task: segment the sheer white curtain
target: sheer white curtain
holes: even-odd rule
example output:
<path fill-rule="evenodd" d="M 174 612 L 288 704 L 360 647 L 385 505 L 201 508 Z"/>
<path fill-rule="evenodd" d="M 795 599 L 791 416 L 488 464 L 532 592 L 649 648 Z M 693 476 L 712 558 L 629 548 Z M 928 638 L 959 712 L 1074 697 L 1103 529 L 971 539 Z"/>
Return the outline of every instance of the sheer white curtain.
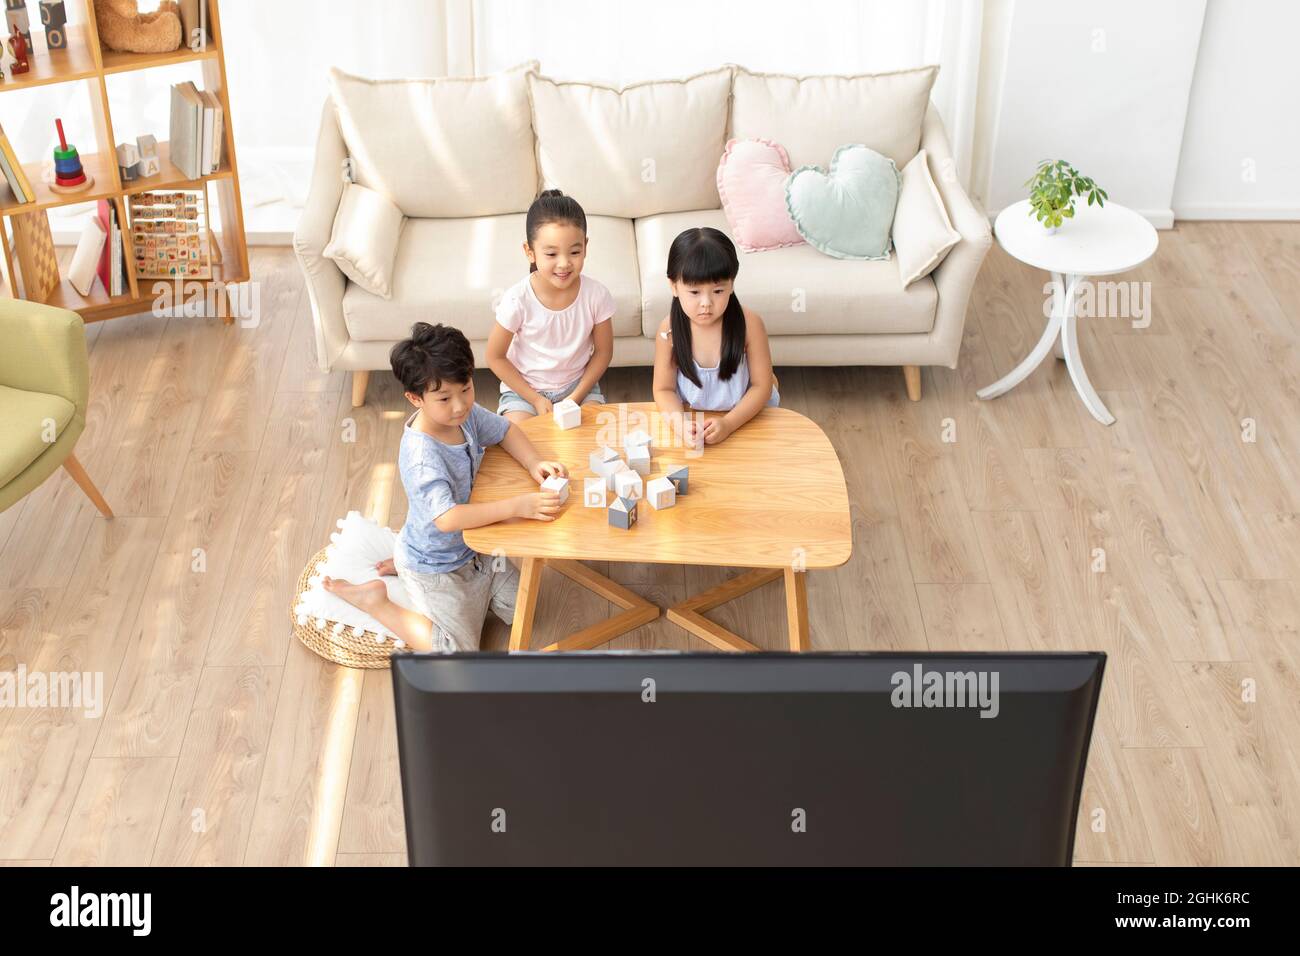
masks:
<path fill-rule="evenodd" d="M 249 233 L 288 234 L 305 197 L 327 72 L 331 66 L 376 78 L 486 74 L 535 58 L 549 75 L 619 84 L 645 79 L 680 76 L 732 62 L 760 71 L 799 73 L 861 73 L 938 63 L 941 67 L 933 97 L 947 124 L 964 179 L 969 168 L 984 0 L 657 0 L 653 3 L 624 0 L 414 0 L 221 0 L 229 85 Z M 124 134 L 157 114 L 167 86 L 154 71 L 125 77 L 113 87 L 115 117 Z"/>

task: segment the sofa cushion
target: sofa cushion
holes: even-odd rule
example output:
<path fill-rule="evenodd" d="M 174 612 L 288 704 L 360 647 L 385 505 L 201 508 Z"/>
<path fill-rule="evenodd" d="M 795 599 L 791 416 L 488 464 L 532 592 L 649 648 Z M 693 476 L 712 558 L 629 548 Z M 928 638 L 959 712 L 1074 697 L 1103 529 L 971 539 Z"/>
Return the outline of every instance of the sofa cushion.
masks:
<path fill-rule="evenodd" d="M 735 291 L 743 304 L 761 314 L 770 335 L 922 333 L 932 330 L 938 295 L 929 275 L 904 290 L 895 259 L 871 261 L 832 259 L 807 244 L 754 253 L 738 252 L 741 264 Z M 710 226 L 728 233 L 728 224 L 721 209 L 667 214 L 637 220 L 635 226 L 643 296 L 643 334 L 651 337 L 669 310 L 671 295 L 665 273 L 668 248 L 675 237 L 686 228 Z"/>
<path fill-rule="evenodd" d="M 902 185 L 892 230 L 894 244 L 904 285 L 908 285 L 933 271 L 961 238 L 952 225 L 930 172 L 926 150 L 921 150 L 901 172 Z"/>
<path fill-rule="evenodd" d="M 620 89 L 579 82 L 560 82 L 534 73 L 528 78 L 537 135 L 538 164 L 546 187 L 561 189 L 575 196 L 587 213 L 631 218 L 673 211 L 720 206 L 715 175 L 726 138 L 727 111 L 732 75 L 729 67 L 685 79 L 644 82 Z"/>
<path fill-rule="evenodd" d="M 392 271 L 404 219 L 399 208 L 384 195 L 354 183 L 347 183 L 339 205 L 330 240 L 322 254 L 333 261 L 348 278 L 372 293 L 385 298 L 391 298 Z"/>
<path fill-rule="evenodd" d="M 467 219 L 408 219 L 403 228 L 393 269 L 392 297 L 386 300 L 348 282 L 343 300 L 344 319 L 352 340 L 390 342 L 405 338 L 416 321 L 454 325 L 473 341 L 485 341 L 494 322 L 494 308 L 502 293 L 529 270 L 522 248 L 525 234 L 525 214 Z M 614 296 L 616 310 L 612 328 L 616 336 L 635 336 L 641 332 L 641 310 L 638 266 L 631 220 L 598 216 L 588 216 L 588 255 L 583 271 L 603 283 Z"/>
<path fill-rule="evenodd" d="M 736 66 L 729 136 L 737 138 L 768 138 L 785 146 L 793 166 L 818 165 L 825 167 L 838 147 L 848 143 L 861 143 L 892 159 L 901 170 L 919 149 L 922 127 L 937 66 L 888 73 L 853 76 L 795 76 L 753 73 Z"/>
<path fill-rule="evenodd" d="M 24 390 L 0 385 L 0 487 L 4 486 L 21 473 L 47 450 L 71 419 L 75 411 L 74 405 L 62 396 Z M 52 432 L 46 429 L 52 423 Z"/>
<path fill-rule="evenodd" d="M 788 211 L 801 236 L 822 253 L 839 258 L 871 260 L 889 258 L 890 233 L 900 188 L 900 177 L 894 162 L 874 150 L 859 144 L 846 144 L 835 151 L 828 169 L 818 166 L 803 166 L 793 172 L 787 181 L 785 193 Z"/>
<path fill-rule="evenodd" d="M 388 196 L 407 217 L 466 217 L 525 212 L 537 192 L 533 131 L 525 75 L 538 65 L 533 61 L 506 72 L 484 77 L 369 81 L 332 68 L 328 81 L 341 132 L 353 161 L 353 181 Z"/>

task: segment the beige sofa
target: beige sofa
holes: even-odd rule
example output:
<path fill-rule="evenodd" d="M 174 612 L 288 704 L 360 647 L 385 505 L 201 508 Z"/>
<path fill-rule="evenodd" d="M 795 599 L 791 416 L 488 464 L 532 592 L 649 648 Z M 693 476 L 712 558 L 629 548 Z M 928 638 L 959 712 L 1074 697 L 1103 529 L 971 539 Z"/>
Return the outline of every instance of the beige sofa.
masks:
<path fill-rule="evenodd" d="M 920 399 L 920 365 L 956 366 L 970 291 L 992 238 L 987 218 L 957 182 L 946 133 L 929 97 L 934 69 L 856 77 L 779 78 L 730 67 L 682 80 L 645 83 L 621 90 L 549 80 L 529 65 L 486 78 L 370 82 L 335 72 L 323 113 L 310 196 L 295 236 L 295 248 L 307 280 L 321 368 L 352 371 L 354 405 L 363 403 L 369 371 L 389 368 L 388 352 L 416 320 L 453 324 L 466 333 L 481 364 L 497 298 L 528 269 L 521 250 L 526 207 L 540 188 L 560 187 L 583 203 L 589 218 L 589 251 L 585 271 L 608 285 L 616 300 L 613 365 L 647 365 L 654 359 L 653 332 L 671 302 L 664 273 L 668 244 L 683 228 L 707 225 L 729 232 L 716 185 L 716 166 L 728 139 L 762 137 L 782 143 L 794 165 L 826 165 L 836 145 L 859 141 L 893 158 L 900 169 L 923 148 L 947 215 L 961 238 L 934 271 L 904 289 L 895 256 L 883 261 L 839 260 L 802 245 L 742 255 L 736 295 L 765 318 L 776 365 L 904 365 L 908 395 Z M 325 252 L 345 185 L 344 167 L 354 181 L 388 195 L 405 215 L 393 265 L 391 298 L 372 294 L 349 280 Z"/>

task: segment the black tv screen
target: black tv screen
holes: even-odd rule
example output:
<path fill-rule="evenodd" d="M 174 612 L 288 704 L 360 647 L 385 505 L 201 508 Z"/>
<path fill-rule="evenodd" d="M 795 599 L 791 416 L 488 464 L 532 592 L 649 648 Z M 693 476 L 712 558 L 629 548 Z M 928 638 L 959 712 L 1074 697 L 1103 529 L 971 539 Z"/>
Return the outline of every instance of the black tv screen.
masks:
<path fill-rule="evenodd" d="M 1027 653 L 954 654 L 812 653 L 697 654 L 597 652 L 593 653 L 412 655 L 395 658 L 392 667 L 409 861 L 411 865 L 1068 865 L 1105 654 Z"/>

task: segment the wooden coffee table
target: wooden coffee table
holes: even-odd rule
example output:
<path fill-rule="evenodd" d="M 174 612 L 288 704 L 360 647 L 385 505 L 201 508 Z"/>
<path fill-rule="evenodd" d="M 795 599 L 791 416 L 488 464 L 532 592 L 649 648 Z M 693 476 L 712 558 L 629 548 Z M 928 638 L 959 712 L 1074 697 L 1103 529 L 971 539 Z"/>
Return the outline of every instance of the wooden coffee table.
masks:
<path fill-rule="evenodd" d="M 784 578 L 790 649 L 800 651 L 809 648 L 806 571 L 843 565 L 851 556 L 852 538 L 847 490 L 839 460 L 826 434 L 809 419 L 788 409 L 767 408 L 721 444 L 706 446 L 702 453 L 679 445 L 653 403 L 582 406 L 582 425 L 566 431 L 558 428 L 550 415 L 533 418 L 521 426 L 544 458 L 564 462 L 571 476 L 570 494 L 558 518 L 551 523 L 517 519 L 464 532 L 466 543 L 476 551 L 522 558 L 520 585 L 509 649 L 529 650 L 543 566 L 549 566 L 624 610 L 543 648 L 549 652 L 593 648 L 659 617 L 661 608 L 579 562 L 586 560 L 743 567 L 752 569 L 666 610 L 669 619 L 715 647 L 727 650 L 757 651 L 757 646 L 704 617 L 703 613 L 771 581 Z M 628 531 L 609 526 L 606 509 L 584 507 L 583 480 L 591 475 L 588 456 L 601 443 L 622 452 L 623 435 L 640 429 L 654 436 L 650 478 L 663 475 L 671 464 L 689 468 L 689 491 L 672 507 L 659 512 L 641 500 L 636 525 Z M 538 490 L 530 476 L 498 446 L 485 454 L 470 500 L 477 504 Z"/>

